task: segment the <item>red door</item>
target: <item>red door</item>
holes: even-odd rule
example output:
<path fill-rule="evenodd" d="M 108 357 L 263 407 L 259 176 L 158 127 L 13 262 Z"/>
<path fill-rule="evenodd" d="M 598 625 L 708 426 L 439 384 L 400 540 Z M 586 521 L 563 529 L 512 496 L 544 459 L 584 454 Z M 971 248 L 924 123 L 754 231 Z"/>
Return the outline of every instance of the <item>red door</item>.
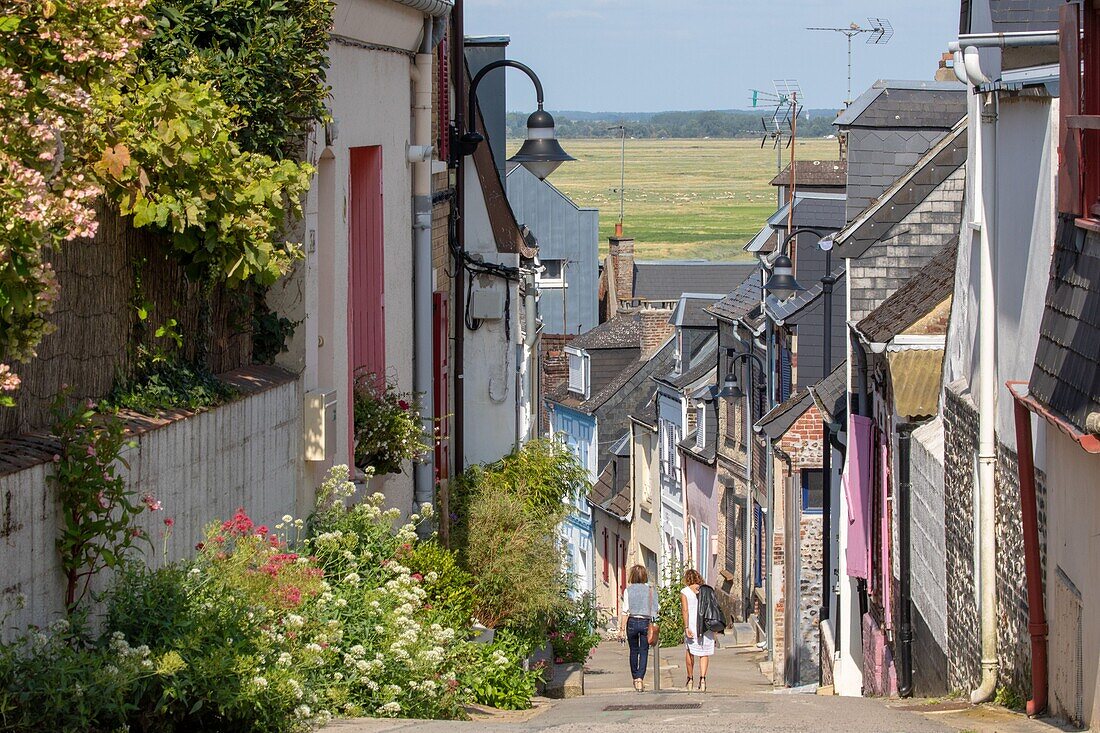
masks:
<path fill-rule="evenodd" d="M 348 296 L 349 358 L 349 395 L 354 385 L 355 374 L 362 372 L 371 373 L 383 378 L 385 374 L 385 327 L 382 159 L 380 146 L 350 148 Z M 348 400 L 349 428 L 354 435 L 352 399 Z"/>

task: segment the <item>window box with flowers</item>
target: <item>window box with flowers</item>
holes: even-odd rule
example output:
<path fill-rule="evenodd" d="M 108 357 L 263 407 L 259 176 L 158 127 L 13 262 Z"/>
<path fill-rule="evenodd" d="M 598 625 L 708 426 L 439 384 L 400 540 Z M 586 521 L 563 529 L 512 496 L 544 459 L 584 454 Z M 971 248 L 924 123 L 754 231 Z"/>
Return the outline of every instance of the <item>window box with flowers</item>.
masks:
<path fill-rule="evenodd" d="M 403 462 L 420 460 L 428 450 L 420 410 L 419 396 L 410 392 L 401 392 L 392 381 L 371 372 L 361 372 L 356 375 L 353 395 L 354 437 L 355 441 L 354 454 L 356 466 L 361 469 L 372 469 L 375 475 L 397 473 L 401 471 Z"/>

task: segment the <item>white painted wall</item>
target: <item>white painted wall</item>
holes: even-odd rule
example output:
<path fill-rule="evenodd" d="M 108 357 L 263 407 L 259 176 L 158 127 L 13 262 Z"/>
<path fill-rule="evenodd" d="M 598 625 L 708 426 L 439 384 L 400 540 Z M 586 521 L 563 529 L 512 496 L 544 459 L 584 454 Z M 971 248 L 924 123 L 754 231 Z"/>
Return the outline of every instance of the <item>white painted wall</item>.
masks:
<path fill-rule="evenodd" d="M 135 446 L 122 454 L 129 464 L 128 484 L 140 497 L 147 492 L 163 502 L 164 511 L 139 515 L 138 525 L 152 536 L 153 548 L 145 550 L 144 561 L 154 566 L 191 555 L 209 523 L 230 518 L 238 507 L 244 507 L 256 523 L 272 527 L 287 513 L 304 518 L 311 506 L 314 495 L 310 486 L 303 486 L 299 478 L 302 451 L 301 382 L 291 382 L 140 435 Z M 46 481 L 51 464 L 41 464 L 0 478 L 0 495 L 11 498 L 11 521 L 2 534 L 4 560 L 0 567 L 0 609 L 13 608 L 16 595 L 25 594 L 28 605 L 7 619 L 1 634 L 7 638 L 15 628 L 45 624 L 63 615 L 65 582 L 54 543 L 62 525 L 56 494 Z M 162 553 L 166 517 L 176 521 L 167 541 L 167 557 Z M 109 575 L 103 574 L 92 587 L 101 590 L 108 586 Z"/>

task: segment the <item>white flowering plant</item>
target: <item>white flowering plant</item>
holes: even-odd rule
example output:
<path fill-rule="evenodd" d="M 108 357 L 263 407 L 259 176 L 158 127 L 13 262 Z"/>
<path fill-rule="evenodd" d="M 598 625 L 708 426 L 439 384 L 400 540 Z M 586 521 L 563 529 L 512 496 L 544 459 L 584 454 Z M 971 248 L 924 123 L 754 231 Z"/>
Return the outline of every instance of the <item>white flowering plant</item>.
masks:
<path fill-rule="evenodd" d="M 395 384 L 383 375 L 362 371 L 356 374 L 353 395 L 355 464 L 362 469 L 371 468 L 377 474 L 400 473 L 403 462 L 420 460 L 431 447 L 425 442 L 426 433 L 419 410 L 419 395 L 400 391 Z"/>

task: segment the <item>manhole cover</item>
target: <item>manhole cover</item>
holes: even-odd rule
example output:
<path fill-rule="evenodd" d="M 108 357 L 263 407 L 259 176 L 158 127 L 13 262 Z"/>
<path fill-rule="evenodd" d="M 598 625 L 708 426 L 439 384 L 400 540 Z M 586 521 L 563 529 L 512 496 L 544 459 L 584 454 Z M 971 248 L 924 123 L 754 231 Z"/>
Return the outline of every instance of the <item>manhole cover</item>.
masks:
<path fill-rule="evenodd" d="M 654 704 L 626 704 L 608 705 L 602 710 L 615 712 L 624 711 L 663 710 L 684 710 L 697 709 L 701 707 L 701 703 L 656 703 Z"/>

